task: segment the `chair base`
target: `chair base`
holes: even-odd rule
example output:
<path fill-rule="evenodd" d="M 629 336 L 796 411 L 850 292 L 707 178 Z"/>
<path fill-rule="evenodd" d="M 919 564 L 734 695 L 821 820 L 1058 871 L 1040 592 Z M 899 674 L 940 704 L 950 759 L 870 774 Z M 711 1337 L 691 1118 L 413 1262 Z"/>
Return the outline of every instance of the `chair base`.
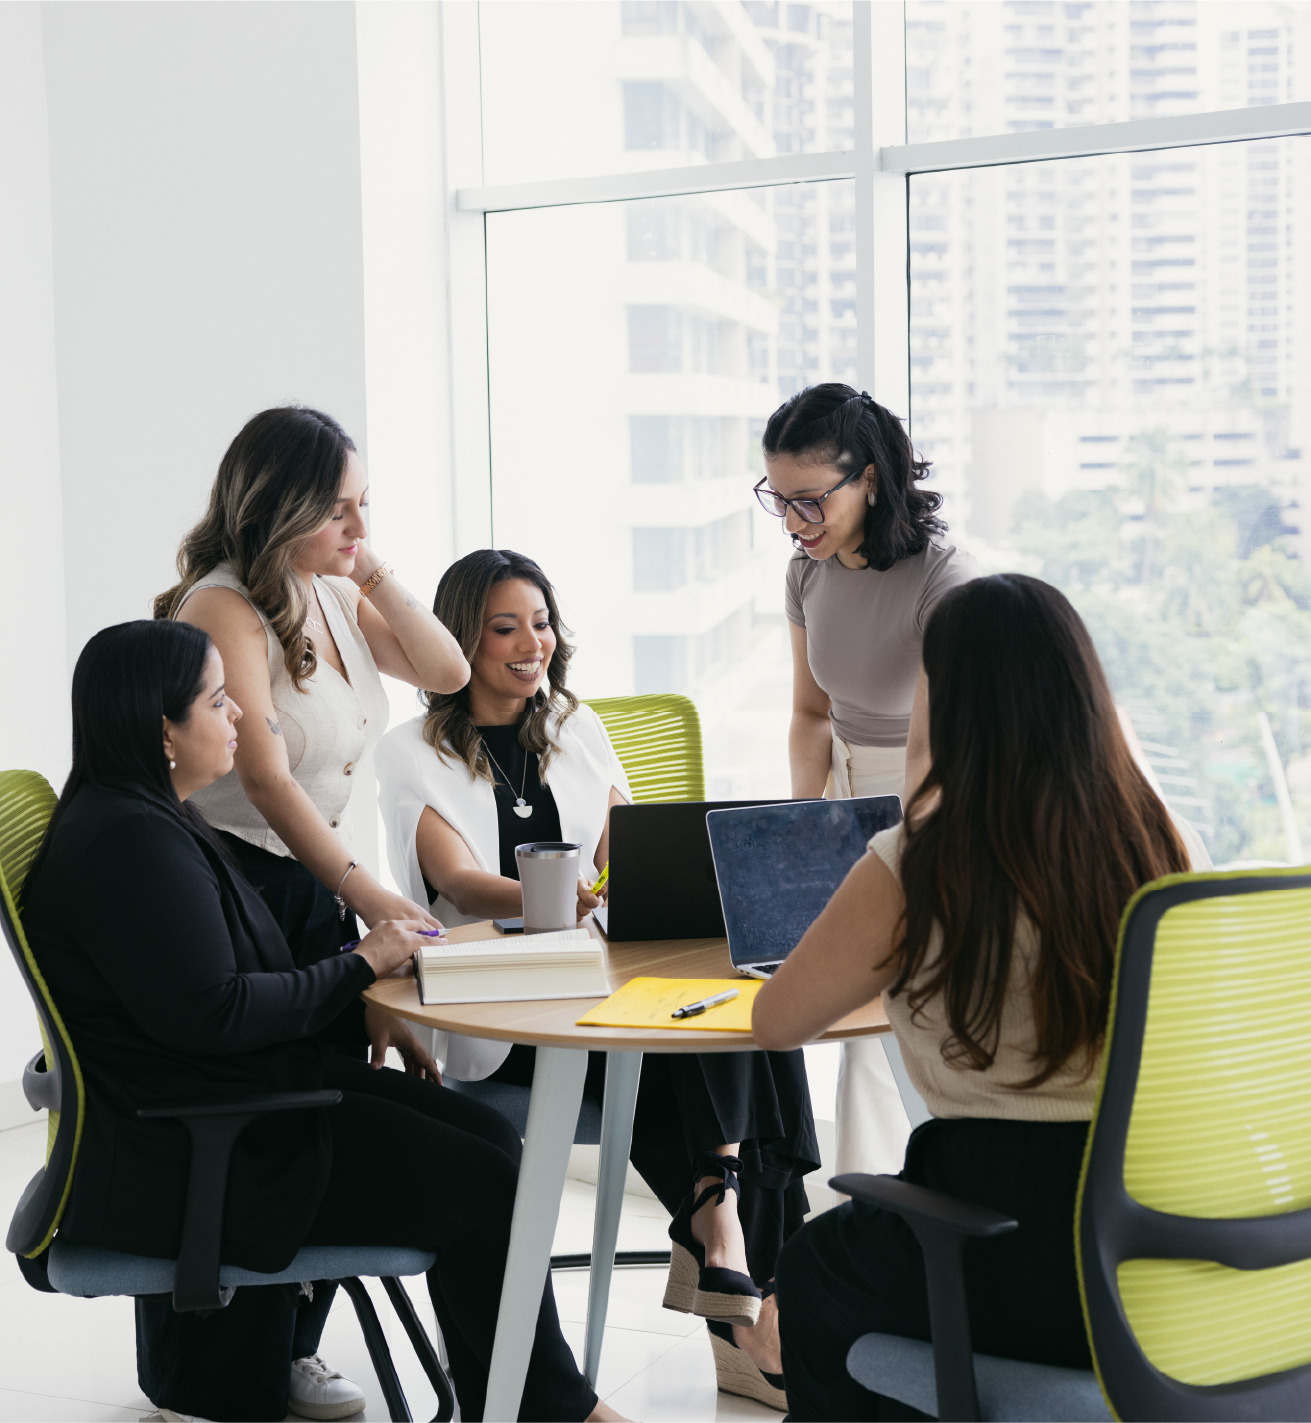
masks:
<path fill-rule="evenodd" d="M 338 1280 L 351 1300 L 393 1423 L 409 1423 L 412 1418 L 378 1315 L 360 1276 L 379 1278 L 439 1399 L 435 1423 L 448 1423 L 455 1413 L 455 1398 L 452 1385 L 399 1277 L 424 1274 L 436 1262 L 432 1253 L 401 1247 L 304 1247 L 283 1271 L 265 1274 L 224 1265 L 219 1273 L 222 1287 L 294 1283 L 309 1280 Z M 157 1295 L 172 1293 L 176 1262 L 75 1244 L 57 1239 L 47 1253 L 49 1282 L 57 1292 L 83 1297 Z"/>

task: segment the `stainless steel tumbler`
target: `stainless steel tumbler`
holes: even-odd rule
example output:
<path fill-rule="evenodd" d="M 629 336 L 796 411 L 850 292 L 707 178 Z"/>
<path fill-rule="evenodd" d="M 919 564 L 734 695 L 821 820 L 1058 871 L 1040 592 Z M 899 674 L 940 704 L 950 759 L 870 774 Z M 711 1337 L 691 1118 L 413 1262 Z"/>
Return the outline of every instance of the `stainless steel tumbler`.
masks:
<path fill-rule="evenodd" d="M 565 842 L 531 842 L 516 846 L 515 853 L 522 887 L 524 930 L 526 934 L 545 932 L 577 927 L 577 886 L 581 862 L 581 844 Z"/>

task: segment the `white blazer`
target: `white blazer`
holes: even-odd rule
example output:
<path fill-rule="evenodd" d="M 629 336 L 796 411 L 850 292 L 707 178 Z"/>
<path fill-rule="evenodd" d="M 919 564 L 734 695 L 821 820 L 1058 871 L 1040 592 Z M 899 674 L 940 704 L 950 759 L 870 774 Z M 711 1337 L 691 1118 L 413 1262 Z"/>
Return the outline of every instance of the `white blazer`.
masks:
<path fill-rule="evenodd" d="M 430 806 L 463 838 L 481 871 L 500 873 L 498 818 L 492 785 L 474 774 L 454 754 L 445 760 L 422 738 L 423 714 L 391 730 L 376 744 L 375 761 L 390 869 L 401 890 L 418 904 L 428 902 L 417 855 L 416 832 L 423 809 Z M 592 709 L 582 704 L 570 718 L 552 724 L 551 734 L 558 747 L 544 776 L 556 801 L 564 841 L 581 843 L 585 864 L 591 864 L 605 826 L 611 786 L 631 800 L 628 781 L 601 721 Z M 507 1043 L 439 1033 L 434 1055 L 444 1059 L 444 1070 L 459 1080 L 481 1080 L 496 1070 L 510 1053 Z M 441 894 L 429 905 L 433 914 L 449 927 L 477 921 L 478 916 L 463 915 Z"/>

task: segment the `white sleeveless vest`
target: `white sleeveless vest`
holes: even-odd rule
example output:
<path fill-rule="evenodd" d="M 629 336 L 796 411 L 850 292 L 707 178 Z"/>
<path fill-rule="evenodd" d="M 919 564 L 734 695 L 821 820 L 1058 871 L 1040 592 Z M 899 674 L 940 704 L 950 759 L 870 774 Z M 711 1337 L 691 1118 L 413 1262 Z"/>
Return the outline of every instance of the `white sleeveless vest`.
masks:
<path fill-rule="evenodd" d="M 394 728 L 378 744 L 375 761 L 389 865 L 400 890 L 418 903 L 428 902 L 416 849 L 416 831 L 424 806 L 431 806 L 464 840 L 481 871 L 499 874 L 499 832 L 494 792 L 490 783 L 474 775 L 457 756 L 442 759 L 422 737 L 423 715 Z M 631 800 L 628 782 L 598 715 L 582 704 L 569 719 L 552 725 L 551 734 L 558 747 L 544 775 L 556 802 L 564 841 L 581 843 L 584 866 L 591 864 L 606 823 L 611 786 Z M 444 1069 L 459 1080 L 481 1080 L 496 1070 L 508 1055 L 509 1044 L 441 1033 L 436 1056 L 445 1058 Z M 448 928 L 476 921 L 476 916 L 463 915 L 440 893 L 429 908 Z"/>

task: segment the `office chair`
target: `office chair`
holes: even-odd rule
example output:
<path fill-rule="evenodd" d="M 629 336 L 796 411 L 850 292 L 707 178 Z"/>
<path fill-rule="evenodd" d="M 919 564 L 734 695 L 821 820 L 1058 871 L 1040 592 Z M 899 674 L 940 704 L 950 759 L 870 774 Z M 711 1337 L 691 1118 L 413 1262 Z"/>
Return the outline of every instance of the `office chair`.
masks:
<path fill-rule="evenodd" d="M 1015 1230 L 1017 1223 L 999 1213 L 887 1177 L 839 1176 L 833 1187 L 902 1215 L 918 1236 L 925 1256 L 933 1344 L 872 1333 L 855 1342 L 848 1355 L 849 1373 L 864 1386 L 943 1419 L 1311 1419 L 1311 918 L 1311 871 L 1300 869 L 1168 876 L 1144 887 L 1130 902 L 1122 922 L 1109 1028 L 1074 1220 L 1082 1296 L 1095 1373 L 973 1355 L 960 1258 L 965 1239 Z"/>
<path fill-rule="evenodd" d="M 32 1108 L 48 1110 L 47 1159 L 22 1194 L 5 1239 L 28 1283 L 39 1291 L 88 1297 L 172 1294 L 178 1312 L 223 1309 L 240 1286 L 283 1284 L 325 1279 L 339 1281 L 353 1302 L 392 1420 L 409 1420 L 411 1416 L 379 1319 L 360 1277 L 379 1277 L 438 1396 L 440 1423 L 454 1416 L 454 1392 L 400 1278 L 425 1273 L 436 1257 L 414 1248 L 304 1246 L 283 1272 L 260 1273 L 220 1264 L 222 1216 L 231 1150 L 244 1127 L 259 1113 L 334 1105 L 341 1097 L 337 1091 L 258 1094 L 219 1104 L 169 1106 L 139 1110 L 142 1118 L 177 1118 L 187 1127 L 193 1147 L 179 1256 L 176 1262 L 72 1243 L 61 1238 L 57 1230 L 71 1191 L 86 1108 L 85 1084 L 75 1048 L 26 940 L 16 902 L 57 800 L 46 780 L 32 771 L 0 771 L 0 923 L 36 1011 L 43 1047 L 24 1069 L 23 1088 Z"/>
<path fill-rule="evenodd" d="M 628 778 L 634 801 L 693 801 L 706 799 L 700 721 L 694 701 L 677 694 L 651 694 L 590 700 L 586 702 L 601 719 Z M 531 1088 L 488 1080 L 465 1082 L 446 1077 L 448 1087 L 484 1102 L 506 1116 L 523 1136 L 526 1127 Z M 584 1096 L 574 1137 L 575 1144 L 597 1145 L 600 1141 L 601 1109 L 597 1102 Z M 669 1251 L 617 1251 L 616 1266 L 668 1266 Z M 551 1269 L 590 1268 L 590 1253 L 551 1256 Z"/>

